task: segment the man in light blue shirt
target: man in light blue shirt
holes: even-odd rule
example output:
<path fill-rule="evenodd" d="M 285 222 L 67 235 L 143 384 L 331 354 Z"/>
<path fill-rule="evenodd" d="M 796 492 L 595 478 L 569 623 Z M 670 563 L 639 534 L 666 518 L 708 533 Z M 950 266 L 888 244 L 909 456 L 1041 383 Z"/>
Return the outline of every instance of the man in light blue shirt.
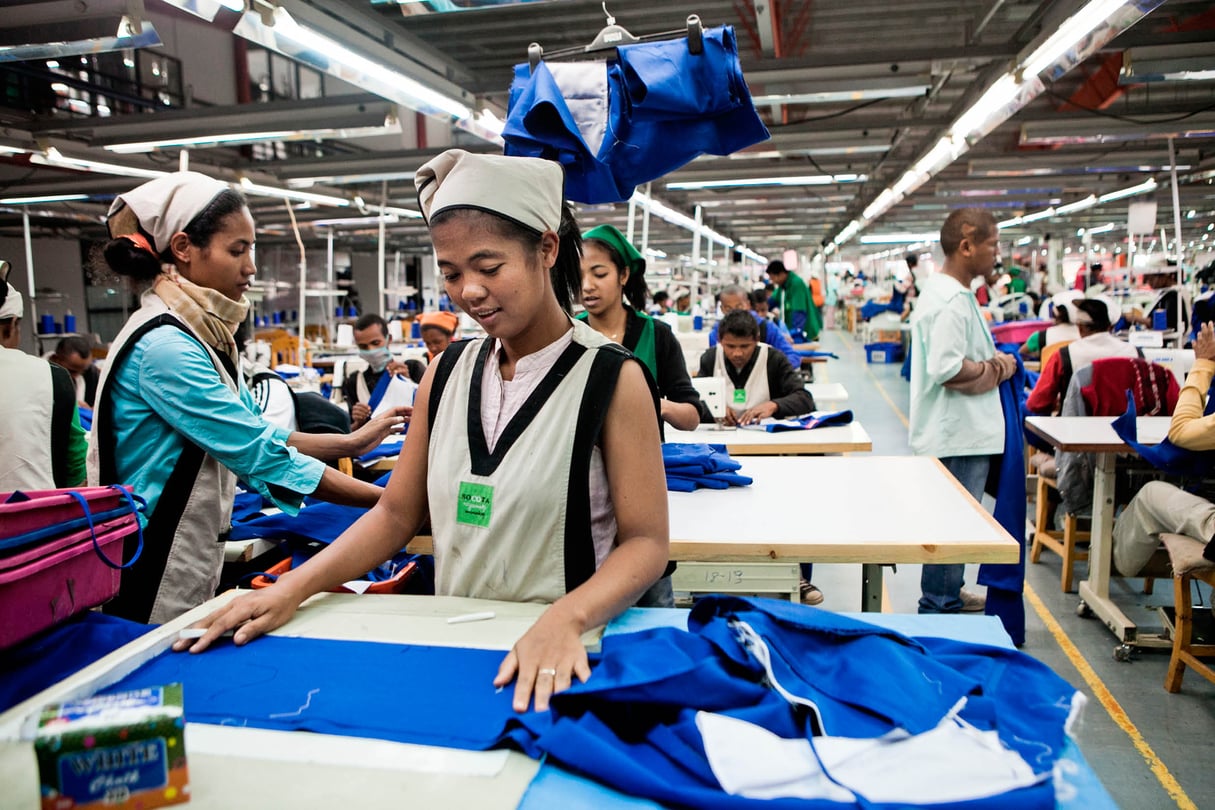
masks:
<path fill-rule="evenodd" d="M 993 215 L 981 209 L 955 209 L 942 227 L 940 241 L 945 257 L 942 271 L 924 280 L 912 318 L 909 443 L 915 455 L 935 456 L 976 500 L 981 500 L 992 456 L 1003 451 L 1005 428 L 998 387 L 1016 371 L 1016 359 L 997 350 L 970 286 L 973 279 L 991 277 L 999 254 L 998 229 Z M 964 571 L 963 564 L 923 565 L 919 613 L 982 612 L 984 598 L 962 590 Z"/>

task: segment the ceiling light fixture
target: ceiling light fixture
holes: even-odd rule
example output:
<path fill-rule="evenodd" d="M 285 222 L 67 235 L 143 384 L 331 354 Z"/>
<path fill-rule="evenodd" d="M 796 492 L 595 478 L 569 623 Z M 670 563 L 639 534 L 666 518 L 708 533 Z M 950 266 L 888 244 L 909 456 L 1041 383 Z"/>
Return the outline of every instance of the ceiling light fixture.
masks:
<path fill-rule="evenodd" d="M 400 124 L 394 116 L 380 126 L 302 130 L 288 130 L 242 133 L 232 133 L 148 141 L 120 143 L 105 145 L 103 149 L 119 154 L 143 153 L 172 148 L 203 148 L 221 146 L 231 146 L 271 141 L 292 142 L 358 138 L 401 133 Z"/>
<path fill-rule="evenodd" d="M 1097 198 L 1099 203 L 1105 203 L 1148 192 L 1155 190 L 1158 184 L 1153 177 L 1143 183 L 1130 187 L 1116 191 L 1101 195 Z"/>
<path fill-rule="evenodd" d="M 39 165 L 68 169 L 144 179 L 153 179 L 166 176 L 169 172 L 125 166 L 86 159 L 65 156 L 54 147 L 49 147 L 42 153 L 31 153 L 30 162 Z"/>
<path fill-rule="evenodd" d="M 939 241 L 939 233 L 926 233 L 900 233 L 878 234 L 867 234 L 860 237 L 860 243 L 865 244 L 910 244 L 918 242 L 934 242 Z"/>
<path fill-rule="evenodd" d="M 1058 206 L 1055 210 L 1057 215 L 1065 215 L 1090 208 L 1098 204 L 1097 196 L 1093 195 L 1089 196 L 1077 201 L 1062 206 Z"/>
<path fill-rule="evenodd" d="M 317 184 L 330 185 L 349 185 L 387 181 L 391 182 L 402 181 L 412 181 L 415 175 L 414 171 L 403 171 L 399 172 L 385 172 L 361 174 L 300 177 L 296 178 L 288 178 L 285 183 L 291 188 L 307 188 Z"/>
<path fill-rule="evenodd" d="M 308 202 L 335 207 L 348 207 L 352 205 L 352 201 L 348 199 L 302 191 L 283 189 L 263 185 L 252 182 L 246 177 L 242 177 L 240 181 L 240 187 L 248 194 L 301 202 Z"/>
<path fill-rule="evenodd" d="M 874 99 L 893 98 L 903 98 L 925 96 L 931 86 L 925 82 L 897 87 L 859 89 L 805 93 L 753 95 L 752 100 L 756 105 L 765 104 L 806 104 L 850 102 Z"/>
<path fill-rule="evenodd" d="M 927 153 L 910 168 L 890 189 L 894 193 L 886 198 L 884 206 L 867 206 L 860 220 L 853 220 L 831 242 L 840 246 L 962 154 L 983 137 L 1042 92 L 1044 85 L 1039 75 L 1047 71 L 1051 79 L 1057 78 L 1094 53 L 1118 34 L 1160 5 L 1164 0 L 1142 0 L 1132 3 L 1127 0 L 1090 0 L 1029 53 L 1014 60 L 1011 68 L 995 80 L 966 111 L 959 116 Z"/>
<path fill-rule="evenodd" d="M 1105 233 L 1113 231 L 1117 225 L 1111 222 L 1104 225 L 1095 227 L 1088 229 L 1088 234 L 1092 235 Z"/>
<path fill-rule="evenodd" d="M 801 176 L 698 181 L 679 181 L 665 184 L 668 190 L 698 190 L 722 188 L 768 186 L 812 186 L 864 182 L 868 179 L 866 175 L 847 174 Z"/>
<path fill-rule="evenodd" d="M 89 199 L 88 195 L 82 194 L 61 194 L 57 195 L 49 195 L 37 196 L 4 198 L 0 199 L 0 205 L 27 205 L 45 203 L 77 201 Z"/>

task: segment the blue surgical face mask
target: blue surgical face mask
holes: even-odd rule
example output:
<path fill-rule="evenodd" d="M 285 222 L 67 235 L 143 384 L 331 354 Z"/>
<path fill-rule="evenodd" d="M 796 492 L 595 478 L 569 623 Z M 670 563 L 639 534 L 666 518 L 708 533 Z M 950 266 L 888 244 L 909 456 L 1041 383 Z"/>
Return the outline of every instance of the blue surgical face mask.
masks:
<path fill-rule="evenodd" d="M 391 358 L 389 347 L 383 346 L 378 348 L 358 351 L 360 358 L 367 362 L 372 371 L 378 373 L 383 371 L 387 366 Z"/>

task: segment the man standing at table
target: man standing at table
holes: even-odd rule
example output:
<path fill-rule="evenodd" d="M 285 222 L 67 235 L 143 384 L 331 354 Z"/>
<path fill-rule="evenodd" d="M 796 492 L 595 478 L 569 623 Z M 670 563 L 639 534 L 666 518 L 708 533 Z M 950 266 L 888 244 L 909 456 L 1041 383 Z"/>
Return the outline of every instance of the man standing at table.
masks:
<path fill-rule="evenodd" d="M 909 443 L 914 454 L 936 457 L 977 501 L 981 499 L 993 455 L 1003 453 L 1005 426 L 998 386 L 1018 368 L 1014 357 L 997 351 L 970 285 L 973 280 L 991 277 L 999 255 L 997 223 L 991 214 L 981 209 L 957 209 L 950 214 L 941 229 L 940 243 L 946 258 L 941 272 L 924 279 L 912 319 Z M 982 612 L 984 597 L 963 590 L 964 564 L 925 564 L 922 571 L 919 613 Z"/>
<path fill-rule="evenodd" d="M 808 285 L 796 274 L 790 272 L 781 260 L 774 260 L 768 265 L 767 274 L 775 286 L 772 304 L 773 308 L 779 308 L 781 318 L 790 331 L 794 343 L 800 343 L 816 340 L 822 325 Z"/>

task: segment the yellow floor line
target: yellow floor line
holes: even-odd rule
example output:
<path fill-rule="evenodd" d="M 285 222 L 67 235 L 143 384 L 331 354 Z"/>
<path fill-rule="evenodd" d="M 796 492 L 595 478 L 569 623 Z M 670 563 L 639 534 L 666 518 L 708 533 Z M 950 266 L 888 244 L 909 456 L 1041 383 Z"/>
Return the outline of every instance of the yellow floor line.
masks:
<path fill-rule="evenodd" d="M 1197 805 L 1191 800 L 1164 763 L 1159 758 L 1105 684 L 1046 607 L 1027 581 L 1024 595 L 1071 663 L 1077 670 L 1096 698 L 1114 721 L 1128 736 L 1164 789 L 1182 810 L 1197 810 Z"/>
<path fill-rule="evenodd" d="M 866 372 L 872 380 L 880 395 L 891 408 L 904 426 L 909 429 L 909 421 L 906 416 L 887 393 L 876 376 L 871 370 L 866 367 Z"/>

